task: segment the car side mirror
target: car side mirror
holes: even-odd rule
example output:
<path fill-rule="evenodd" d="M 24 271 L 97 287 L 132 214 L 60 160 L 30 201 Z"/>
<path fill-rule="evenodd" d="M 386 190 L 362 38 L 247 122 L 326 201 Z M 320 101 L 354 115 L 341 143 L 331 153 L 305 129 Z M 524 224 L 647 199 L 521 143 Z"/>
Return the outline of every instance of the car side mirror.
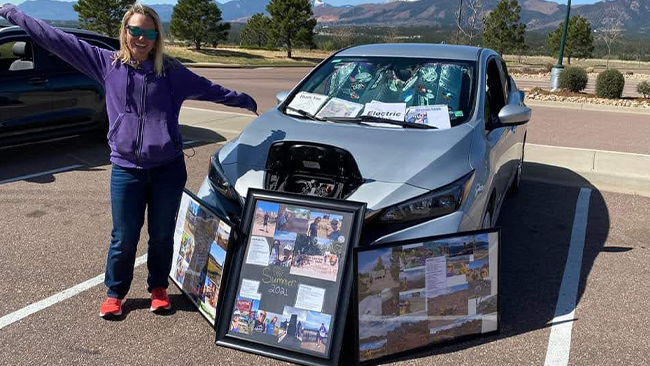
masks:
<path fill-rule="evenodd" d="M 286 99 L 289 94 L 289 91 L 283 91 L 276 94 L 276 100 L 278 105 L 282 103 Z"/>
<path fill-rule="evenodd" d="M 498 116 L 501 127 L 505 127 L 521 125 L 526 123 L 530 120 L 532 111 L 529 107 L 518 105 L 506 105 L 499 111 Z"/>

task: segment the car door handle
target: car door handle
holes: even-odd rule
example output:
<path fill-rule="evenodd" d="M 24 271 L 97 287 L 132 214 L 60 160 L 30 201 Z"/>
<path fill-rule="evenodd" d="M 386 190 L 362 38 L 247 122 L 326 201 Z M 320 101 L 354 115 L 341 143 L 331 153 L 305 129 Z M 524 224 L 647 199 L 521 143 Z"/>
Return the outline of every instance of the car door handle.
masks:
<path fill-rule="evenodd" d="M 49 81 L 46 79 L 44 79 L 40 77 L 34 77 L 29 79 L 28 78 L 28 83 L 32 84 L 33 85 L 39 85 L 47 83 Z"/>

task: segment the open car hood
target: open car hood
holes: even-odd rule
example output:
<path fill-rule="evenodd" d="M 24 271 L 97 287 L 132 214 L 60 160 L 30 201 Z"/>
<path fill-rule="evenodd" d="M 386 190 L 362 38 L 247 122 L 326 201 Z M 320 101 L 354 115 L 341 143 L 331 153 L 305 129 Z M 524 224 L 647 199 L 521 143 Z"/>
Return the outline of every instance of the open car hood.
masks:
<path fill-rule="evenodd" d="M 428 190 L 432 190 L 449 183 L 467 174 L 471 169 L 469 158 L 472 126 L 467 123 L 446 130 L 380 127 L 346 123 L 338 123 L 314 121 L 288 116 L 273 108 L 254 120 L 239 137 L 222 148 L 219 153 L 219 159 L 229 179 L 236 181 L 251 170 L 257 171 L 264 170 L 271 145 L 279 141 L 309 142 L 337 147 L 349 151 L 357 164 L 363 179 L 369 182 L 403 183 Z"/>

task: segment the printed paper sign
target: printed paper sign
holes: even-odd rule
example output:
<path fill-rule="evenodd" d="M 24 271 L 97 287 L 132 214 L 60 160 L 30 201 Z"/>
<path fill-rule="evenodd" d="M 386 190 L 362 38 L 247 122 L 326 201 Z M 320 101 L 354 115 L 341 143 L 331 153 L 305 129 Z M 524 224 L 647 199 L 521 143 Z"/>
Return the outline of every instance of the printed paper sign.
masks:
<path fill-rule="evenodd" d="M 406 108 L 406 103 L 385 103 L 374 101 L 373 102 L 365 104 L 365 108 L 362 115 L 398 121 L 404 121 Z"/>
<path fill-rule="evenodd" d="M 320 118 L 331 117 L 356 117 L 360 111 L 363 107 L 363 105 L 358 103 L 350 102 L 342 99 L 336 98 L 332 98 L 321 110 L 316 116 Z"/>
<path fill-rule="evenodd" d="M 270 254 L 269 245 L 265 238 L 257 236 L 252 236 L 250 241 L 250 245 L 248 255 L 246 261 L 247 264 L 250 264 L 263 266 L 267 266 Z"/>
<path fill-rule="evenodd" d="M 325 289 L 301 284 L 299 285 L 295 307 L 298 308 L 320 312 L 324 301 Z"/>
<path fill-rule="evenodd" d="M 446 256 L 437 256 L 439 257 L 427 258 L 426 261 L 426 271 L 425 273 L 427 297 L 435 297 L 444 293 L 447 286 L 446 267 Z"/>
<path fill-rule="evenodd" d="M 256 300 L 260 300 L 262 295 L 258 292 L 260 283 L 259 281 L 250 280 L 246 279 L 242 279 L 242 282 L 240 291 L 239 296 L 248 298 Z"/>
<path fill-rule="evenodd" d="M 451 128 L 450 118 L 449 116 L 448 107 L 445 105 L 436 105 L 431 109 L 427 111 L 427 115 L 428 125 L 433 126 L 439 129 L 447 129 Z"/>
<path fill-rule="evenodd" d="M 297 110 L 301 110 L 306 112 L 312 115 L 315 115 L 323 104 L 324 104 L 328 97 L 324 95 L 317 94 L 305 92 L 299 92 L 294 98 L 288 106 L 290 109 L 287 110 L 287 113 L 292 114 L 297 114 L 291 109 Z"/>

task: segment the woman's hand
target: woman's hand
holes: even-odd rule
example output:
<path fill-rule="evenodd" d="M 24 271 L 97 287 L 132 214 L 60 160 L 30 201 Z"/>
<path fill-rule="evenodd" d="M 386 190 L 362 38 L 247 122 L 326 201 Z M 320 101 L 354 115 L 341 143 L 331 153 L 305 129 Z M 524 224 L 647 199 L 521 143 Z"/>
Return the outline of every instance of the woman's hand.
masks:
<path fill-rule="evenodd" d="M 250 95 L 246 94 L 250 99 L 250 104 L 249 108 L 246 108 L 258 116 L 260 115 L 257 112 L 257 104 L 256 102 Z"/>

